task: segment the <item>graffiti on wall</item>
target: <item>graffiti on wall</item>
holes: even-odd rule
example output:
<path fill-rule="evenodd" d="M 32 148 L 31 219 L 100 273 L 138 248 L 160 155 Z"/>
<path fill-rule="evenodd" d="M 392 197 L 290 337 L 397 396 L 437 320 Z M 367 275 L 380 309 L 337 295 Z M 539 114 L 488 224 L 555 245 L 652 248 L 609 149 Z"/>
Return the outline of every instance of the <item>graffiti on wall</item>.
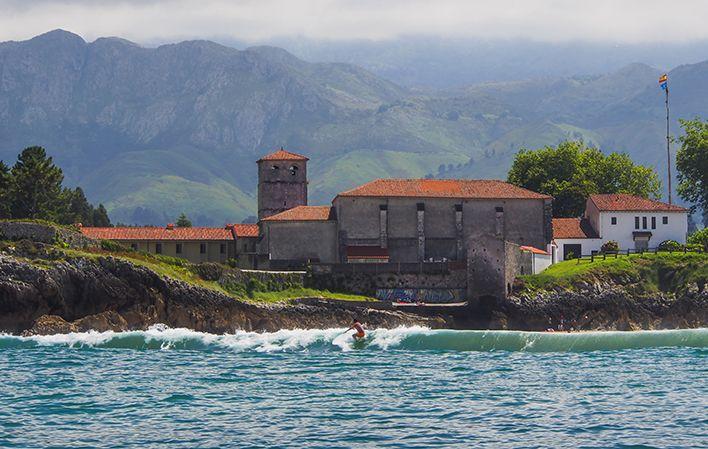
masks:
<path fill-rule="evenodd" d="M 464 301 L 465 293 L 464 289 L 409 289 L 395 288 L 393 289 L 378 289 L 376 292 L 377 299 L 386 301 L 410 303 L 454 303 Z"/>

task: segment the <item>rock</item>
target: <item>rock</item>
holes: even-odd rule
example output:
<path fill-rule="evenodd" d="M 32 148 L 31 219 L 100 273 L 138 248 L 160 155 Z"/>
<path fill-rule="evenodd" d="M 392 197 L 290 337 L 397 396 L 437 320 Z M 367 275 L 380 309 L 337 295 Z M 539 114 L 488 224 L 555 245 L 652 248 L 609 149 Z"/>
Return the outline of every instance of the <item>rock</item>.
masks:
<path fill-rule="evenodd" d="M 25 336 L 34 335 L 46 335 L 64 333 L 77 332 L 77 327 L 73 324 L 68 322 L 59 316 L 53 315 L 42 315 L 34 322 L 31 328 L 26 330 L 21 333 Z"/>
<path fill-rule="evenodd" d="M 171 327 L 184 327 L 200 331 L 215 333 L 233 332 L 238 329 L 253 331 L 271 331 L 284 328 L 313 328 L 340 327 L 351 322 L 355 315 L 372 327 L 394 327 L 403 325 L 446 326 L 446 320 L 439 317 L 425 317 L 394 311 L 368 309 L 354 302 L 350 305 L 334 304 L 322 301 L 305 304 L 293 304 L 257 305 L 237 300 L 222 293 L 161 276 L 144 267 L 114 257 L 77 258 L 66 261 L 55 261 L 50 268 L 37 266 L 10 256 L 3 256 L 0 260 L 0 331 L 15 333 L 40 334 L 94 330 L 101 331 L 120 331 L 146 328 L 160 322 Z"/>

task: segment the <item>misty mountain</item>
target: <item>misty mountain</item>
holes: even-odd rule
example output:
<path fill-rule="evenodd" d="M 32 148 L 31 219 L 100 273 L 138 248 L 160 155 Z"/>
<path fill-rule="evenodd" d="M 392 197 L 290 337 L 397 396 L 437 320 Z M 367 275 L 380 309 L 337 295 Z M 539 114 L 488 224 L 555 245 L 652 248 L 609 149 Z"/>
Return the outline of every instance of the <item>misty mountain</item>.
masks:
<path fill-rule="evenodd" d="M 600 75 L 618 70 L 630 63 L 637 62 L 664 70 L 683 64 L 704 61 L 708 54 L 708 41 L 681 43 L 614 44 L 571 41 L 555 43 L 514 39 L 444 38 L 429 36 L 410 36 L 388 40 L 349 40 L 339 41 L 298 38 L 270 39 L 268 43 L 285 49 L 305 60 L 323 62 L 343 62 L 360 66 L 382 77 L 403 86 L 444 89 L 486 82 L 496 82 L 546 78 L 562 78 L 580 75 Z M 233 41 L 224 43 L 231 46 L 244 47 L 246 43 Z"/>
<path fill-rule="evenodd" d="M 643 64 L 632 64 L 606 75 L 489 83 L 463 88 L 423 93 L 404 88 L 349 63 L 308 63 L 276 47 L 253 47 L 241 51 L 207 41 L 191 41 L 148 48 L 117 38 L 102 38 L 90 43 L 73 34 L 57 30 L 26 41 L 0 43 L 0 157 L 11 164 L 19 150 L 29 145 L 44 145 L 66 172 L 68 182 L 83 186 L 91 202 L 104 202 L 114 222 L 162 224 L 184 211 L 195 223 L 220 225 L 255 214 L 256 158 L 281 146 L 310 156 L 311 203 L 328 203 L 335 193 L 376 177 L 420 177 L 425 176 L 504 177 L 514 153 L 523 147 L 531 148 L 579 137 L 604 149 L 629 152 L 636 160 L 661 166 L 664 152 L 662 132 L 663 96 L 656 83 L 659 71 Z M 706 116 L 708 62 L 678 67 L 670 75 L 676 117 Z"/>

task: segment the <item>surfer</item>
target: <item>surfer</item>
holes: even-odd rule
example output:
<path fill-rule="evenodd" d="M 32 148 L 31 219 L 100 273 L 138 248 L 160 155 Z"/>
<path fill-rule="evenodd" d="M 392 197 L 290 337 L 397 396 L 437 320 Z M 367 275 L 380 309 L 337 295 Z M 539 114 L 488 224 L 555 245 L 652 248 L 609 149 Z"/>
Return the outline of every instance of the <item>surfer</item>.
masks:
<path fill-rule="evenodd" d="M 348 329 L 347 328 L 347 332 L 350 330 L 356 330 L 356 334 L 353 334 L 353 338 L 358 340 L 364 338 L 365 334 L 364 329 L 361 323 L 356 319 L 354 319 L 353 322 L 352 326 Z"/>

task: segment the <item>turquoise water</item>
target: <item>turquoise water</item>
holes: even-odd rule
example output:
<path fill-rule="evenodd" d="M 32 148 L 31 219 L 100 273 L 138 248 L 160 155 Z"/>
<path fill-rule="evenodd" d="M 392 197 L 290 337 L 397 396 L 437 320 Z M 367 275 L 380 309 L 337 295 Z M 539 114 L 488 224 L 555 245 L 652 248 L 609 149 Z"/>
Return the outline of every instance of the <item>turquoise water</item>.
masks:
<path fill-rule="evenodd" d="M 350 338 L 338 330 L 282 331 L 270 334 L 242 333 L 221 336 L 157 327 L 145 332 L 74 334 L 27 338 L 0 336 L 0 447 L 42 448 L 91 447 L 131 448 L 366 447 L 515 447 L 650 448 L 708 447 L 708 329 L 658 332 L 557 334 L 487 331 L 435 331 L 417 328 L 372 331 L 362 348 L 352 347 Z"/>

